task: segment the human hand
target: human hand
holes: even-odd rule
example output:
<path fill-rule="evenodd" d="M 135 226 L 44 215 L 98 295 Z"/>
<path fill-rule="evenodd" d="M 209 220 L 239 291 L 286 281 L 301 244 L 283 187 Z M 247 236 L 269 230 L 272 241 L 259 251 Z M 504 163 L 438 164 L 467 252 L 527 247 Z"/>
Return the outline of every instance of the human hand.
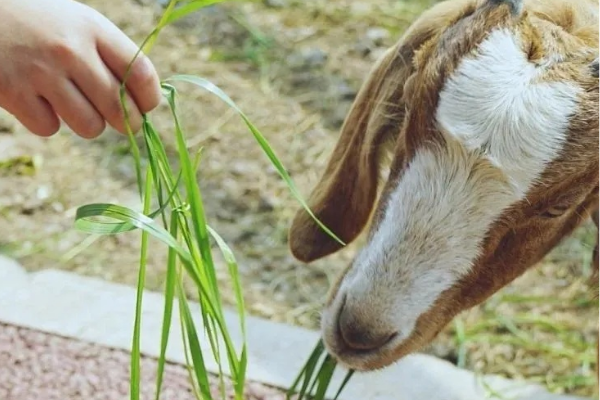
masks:
<path fill-rule="evenodd" d="M 30 131 L 41 136 L 49 136 L 57 132 L 60 127 L 59 117 L 76 133 L 85 138 L 95 138 L 103 132 L 107 122 L 117 130 L 125 134 L 126 129 L 119 91 L 128 66 L 139 48 L 121 30 L 99 13 L 87 6 L 72 0 L 0 0 L 0 106 L 12 114 Z M 141 114 L 149 112 L 159 104 L 161 95 L 158 76 L 150 60 L 141 53 L 132 68 L 126 83 L 127 92 L 126 101 L 130 124 L 133 131 L 138 131 L 142 122 Z"/>

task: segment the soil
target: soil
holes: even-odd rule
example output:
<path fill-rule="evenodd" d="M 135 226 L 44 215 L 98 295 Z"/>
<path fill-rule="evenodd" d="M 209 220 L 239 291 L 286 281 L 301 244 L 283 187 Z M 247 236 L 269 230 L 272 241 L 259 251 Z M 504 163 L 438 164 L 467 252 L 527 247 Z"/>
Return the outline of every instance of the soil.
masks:
<path fill-rule="evenodd" d="M 329 0 L 274 0 L 213 6 L 166 28 L 150 54 L 163 79 L 177 72 L 202 76 L 220 86 L 263 132 L 304 195 L 308 195 L 324 167 L 337 138 L 339 128 L 355 94 L 379 54 L 397 39 L 408 25 L 432 0 L 418 2 Z M 180 111 L 191 150 L 204 149 L 199 177 L 210 224 L 228 242 L 239 260 L 248 312 L 266 318 L 316 328 L 320 310 L 330 284 L 351 259 L 359 242 L 338 254 L 306 266 L 291 257 L 287 245 L 287 229 L 298 205 L 238 117 L 221 100 L 188 85 L 178 85 Z M 18 259 L 29 271 L 56 268 L 136 286 L 140 236 L 136 232 L 94 239 L 73 229 L 75 208 L 87 203 L 110 202 L 138 206 L 133 165 L 126 138 L 110 130 L 97 140 L 85 141 L 65 131 L 47 140 L 32 136 L 9 116 L 0 117 L 0 251 Z M 598 304 L 587 285 L 595 229 L 586 224 L 540 264 L 483 305 L 465 313 L 446 329 L 427 351 L 482 373 L 494 373 L 540 381 L 556 391 L 590 395 L 593 389 L 593 369 L 598 322 Z M 162 7 L 151 0 L 109 2 L 88 0 L 88 4 L 103 12 L 139 44 L 154 27 Z M 163 289 L 165 248 L 152 245 L 145 286 L 150 290 Z M 164 105 L 151 115 L 165 142 L 173 144 L 172 122 Z M 235 301 L 224 265 L 219 276 L 227 301 Z"/>

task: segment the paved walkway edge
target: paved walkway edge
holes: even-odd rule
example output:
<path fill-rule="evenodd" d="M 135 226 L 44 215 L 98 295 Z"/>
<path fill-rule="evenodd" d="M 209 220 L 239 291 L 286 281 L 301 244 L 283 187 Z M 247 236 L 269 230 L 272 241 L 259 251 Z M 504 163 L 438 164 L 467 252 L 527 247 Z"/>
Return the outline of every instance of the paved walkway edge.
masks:
<path fill-rule="evenodd" d="M 129 351 L 131 343 L 136 292 L 134 288 L 57 270 L 49 270 L 28 274 L 14 261 L 0 255 L 0 321 Z M 341 397 L 342 400 L 480 400 L 493 398 L 489 389 L 501 393 L 505 399 L 524 400 L 582 400 L 577 397 L 551 395 L 538 386 L 491 376 L 482 377 L 456 367 L 445 361 L 424 354 L 417 354 L 405 358 L 393 366 L 381 371 L 367 374 L 356 374 Z M 249 361 L 247 379 L 283 388 L 290 385 L 319 338 L 318 332 L 247 316 L 247 329 Z M 164 300 L 162 294 L 145 291 L 143 304 L 141 347 L 144 354 L 158 357 Z M 170 361 L 184 363 L 185 359 L 178 319 L 174 319 L 167 356 Z M 238 327 L 238 316 L 229 310 L 225 316 L 232 329 L 232 340 L 238 345 L 243 341 Z M 211 372 L 218 372 L 210 347 L 204 344 L 207 366 Z M 345 376 L 342 370 L 335 375 L 332 392 Z M 199 306 L 192 304 L 192 314 L 199 317 Z M 172 315 L 179 315 L 176 308 Z M 196 322 L 201 326 L 200 318 Z"/>

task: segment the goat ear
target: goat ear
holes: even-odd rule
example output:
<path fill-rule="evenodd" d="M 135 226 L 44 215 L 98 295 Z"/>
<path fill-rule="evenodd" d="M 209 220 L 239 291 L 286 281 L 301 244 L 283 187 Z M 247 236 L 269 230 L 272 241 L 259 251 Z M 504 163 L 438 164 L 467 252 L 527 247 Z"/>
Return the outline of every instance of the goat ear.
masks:
<path fill-rule="evenodd" d="M 355 239 L 365 226 L 372 211 L 377 194 L 380 152 L 387 137 L 395 133 L 400 133 L 404 112 L 402 101 L 404 83 L 411 73 L 412 63 L 403 53 L 398 45 L 387 51 L 378 61 L 360 90 L 342 127 L 341 134 L 323 175 L 309 198 L 308 205 L 318 219 L 347 244 Z M 319 227 L 305 210 L 301 209 L 296 215 L 291 225 L 289 241 L 292 254 L 301 261 L 309 262 L 333 253 L 340 249 L 341 245 Z"/>

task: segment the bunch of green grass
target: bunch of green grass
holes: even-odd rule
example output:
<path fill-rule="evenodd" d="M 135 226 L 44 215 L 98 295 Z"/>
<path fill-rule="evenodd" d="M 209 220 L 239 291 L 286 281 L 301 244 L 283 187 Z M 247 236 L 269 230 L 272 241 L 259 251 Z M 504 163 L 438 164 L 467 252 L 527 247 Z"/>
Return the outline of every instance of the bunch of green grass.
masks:
<path fill-rule="evenodd" d="M 243 400 L 247 362 L 247 351 L 245 340 L 245 308 L 236 259 L 224 240 L 208 225 L 201 193 L 196 177 L 201 154 L 192 155 L 188 152 L 176 105 L 177 91 L 174 85 L 180 83 L 193 84 L 217 96 L 237 112 L 289 188 L 292 194 L 326 232 L 339 241 L 334 235 L 314 217 L 287 172 L 262 134 L 228 96 L 222 90 L 203 78 L 189 75 L 175 75 L 163 82 L 162 88 L 172 115 L 179 161 L 177 170 L 170 163 L 160 137 L 147 115 L 143 120 L 143 144 L 148 156 L 147 167 L 142 167 L 139 148 L 129 128 L 129 137 L 137 175 L 138 186 L 144 209 L 140 212 L 116 204 L 91 204 L 80 207 L 76 214 L 76 228 L 95 235 L 112 235 L 137 229 L 141 230 L 141 249 L 131 359 L 130 398 L 136 400 L 140 399 L 140 344 L 143 295 L 149 239 L 151 235 L 169 247 L 166 277 L 164 309 L 155 399 L 160 400 L 161 390 L 175 302 L 177 298 L 184 348 L 193 391 L 198 399 L 213 400 L 205 358 L 200 342 L 203 333 L 209 343 L 219 369 L 220 397 L 225 398 L 225 366 L 221 356 L 224 352 L 236 399 Z M 288 392 L 288 398 L 294 395 L 300 400 L 305 398 L 324 399 L 337 364 L 325 351 L 320 341 Z M 235 348 L 224 315 L 223 302 L 219 290 L 211 245 L 211 237 L 225 259 L 235 291 L 239 323 L 244 339 L 242 348 Z M 140 47 L 147 53 L 163 28 L 175 21 L 203 7 L 221 2 L 223 0 L 171 0 L 158 24 Z M 192 316 L 192 312 L 183 289 L 183 280 L 192 279 L 198 294 L 203 329 L 198 328 Z M 125 111 L 125 88 L 121 87 L 121 100 Z M 350 372 L 338 391 L 338 395 L 350 378 Z M 124 115 L 128 126 L 128 116 Z"/>

